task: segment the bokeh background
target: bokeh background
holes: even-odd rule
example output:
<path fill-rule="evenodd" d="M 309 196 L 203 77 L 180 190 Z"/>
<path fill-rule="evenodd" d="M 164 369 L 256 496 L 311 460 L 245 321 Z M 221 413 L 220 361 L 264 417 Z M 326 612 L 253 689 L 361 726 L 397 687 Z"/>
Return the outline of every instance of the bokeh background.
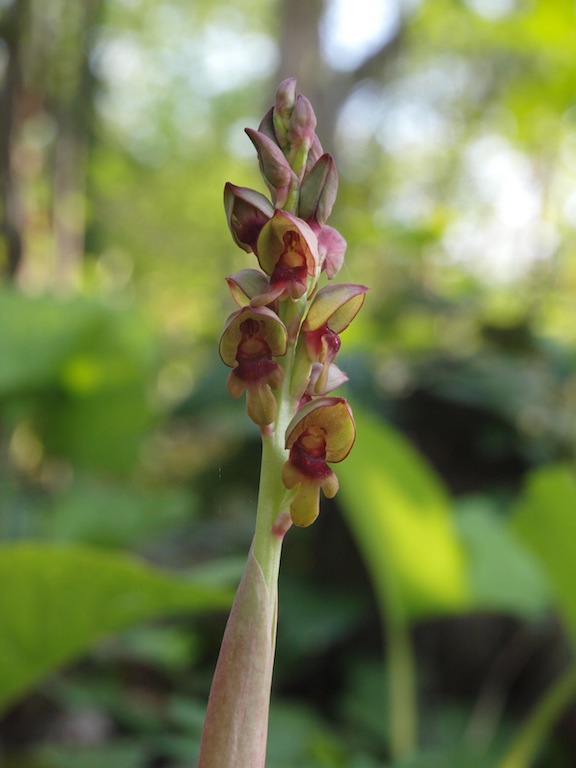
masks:
<path fill-rule="evenodd" d="M 264 189 L 244 126 L 256 127 L 282 78 L 293 75 L 316 109 L 320 141 L 335 155 L 340 175 L 339 195 L 331 221 L 349 241 L 342 279 L 372 287 L 360 315 L 344 335 L 339 364 L 351 377 L 346 393 L 355 406 L 359 429 L 356 450 L 338 471 L 343 488 L 310 529 L 287 535 L 280 587 L 280 620 L 270 733 L 270 768 L 497 767 L 532 716 L 539 749 L 518 752 L 506 768 L 574 768 L 576 757 L 573 654 L 576 641 L 576 258 L 576 8 L 569 0 L 0 0 L 0 706 L 0 764 L 8 768 L 187 768 L 195 765 L 205 703 L 229 601 L 251 540 L 259 470 L 259 439 L 240 402 L 228 399 L 217 339 L 232 304 L 223 277 L 252 263 L 231 241 L 222 210 L 224 182 Z"/>

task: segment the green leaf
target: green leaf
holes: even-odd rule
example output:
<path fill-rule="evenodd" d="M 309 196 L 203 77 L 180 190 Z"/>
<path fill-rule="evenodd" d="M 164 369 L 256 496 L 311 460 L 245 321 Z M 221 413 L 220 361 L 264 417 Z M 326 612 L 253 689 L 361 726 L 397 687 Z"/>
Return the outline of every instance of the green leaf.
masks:
<path fill-rule="evenodd" d="M 507 524 L 505 518 L 495 512 L 490 505 L 490 500 L 479 497 L 471 497 L 460 501 L 457 523 L 461 538 L 468 553 L 469 573 L 474 607 L 482 610 L 501 611 L 522 617 L 535 618 L 549 605 L 550 597 L 546 576 L 536 559 L 517 537 Z"/>
<path fill-rule="evenodd" d="M 193 612 L 228 607 L 232 596 L 223 588 L 196 583 L 150 566 L 134 557 L 106 552 L 86 547 L 63 547 L 33 543 L 0 547 L 0 625 L 0 709 L 7 706 L 51 671 L 86 651 L 90 646 L 110 633 L 150 618 L 182 612 Z"/>
<path fill-rule="evenodd" d="M 385 604 L 388 618 L 398 620 L 460 610 L 470 604 L 470 591 L 467 583 L 465 555 L 452 524 L 448 497 L 438 478 L 407 441 L 389 426 L 354 406 L 357 440 L 350 454 L 337 470 L 341 483 L 341 499 L 344 513 L 362 551 L 376 588 Z"/>
<path fill-rule="evenodd" d="M 576 534 L 576 478 L 572 469 L 562 465 L 555 465 L 536 470 L 529 475 L 521 499 L 513 513 L 513 528 L 537 558 L 547 574 L 556 603 L 574 644 L 576 646 Z"/>

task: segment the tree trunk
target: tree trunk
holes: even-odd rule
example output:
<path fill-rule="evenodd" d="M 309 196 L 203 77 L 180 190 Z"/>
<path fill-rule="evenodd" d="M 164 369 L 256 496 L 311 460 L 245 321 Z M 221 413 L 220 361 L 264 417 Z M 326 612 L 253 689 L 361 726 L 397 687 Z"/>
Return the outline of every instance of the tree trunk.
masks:
<path fill-rule="evenodd" d="M 322 19 L 328 5 L 328 0 L 280 0 L 279 11 L 281 26 L 279 35 L 280 59 L 276 74 L 276 81 L 292 76 L 298 78 L 298 90 L 306 95 L 313 103 L 318 120 L 318 134 L 326 151 L 334 152 L 337 119 L 342 107 L 354 89 L 362 82 L 370 79 L 384 83 L 389 65 L 396 56 L 403 38 L 403 25 L 401 20 L 394 35 L 390 38 L 383 39 L 380 47 L 366 58 L 355 70 L 335 71 L 322 58 L 320 30 Z"/>
<path fill-rule="evenodd" d="M 6 64 L 3 81 L 0 87 L 0 233 L 4 241 L 4 261 L 2 265 L 2 254 L 0 250 L 0 268 L 9 280 L 14 278 L 21 264 L 23 251 L 22 218 L 17 184 L 13 166 L 13 143 L 18 118 L 17 101 L 22 88 L 22 34 L 28 14 L 28 0 L 14 0 L 0 22 L 0 39 L 5 42 Z"/>
<path fill-rule="evenodd" d="M 69 60 L 63 68 L 59 91 L 60 98 L 55 105 L 58 133 L 55 150 L 53 189 L 53 230 L 56 259 L 55 270 L 55 280 L 58 287 L 65 290 L 75 288 L 79 282 L 84 251 L 86 222 L 86 161 L 89 142 L 93 89 L 93 80 L 89 66 L 89 51 L 86 42 L 89 32 L 97 24 L 102 6 L 102 0 L 84 0 L 79 4 L 74 0 L 66 3 L 68 17 L 63 35 L 63 42 L 69 53 Z"/>

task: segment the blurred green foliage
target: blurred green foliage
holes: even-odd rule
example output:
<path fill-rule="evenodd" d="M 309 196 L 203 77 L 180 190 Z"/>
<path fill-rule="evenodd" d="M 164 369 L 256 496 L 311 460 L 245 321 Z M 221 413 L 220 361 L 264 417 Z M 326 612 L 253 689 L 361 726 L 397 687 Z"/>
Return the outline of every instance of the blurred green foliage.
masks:
<path fill-rule="evenodd" d="M 575 14 L 572 0 L 425 0 L 392 4 L 377 47 L 356 65 L 327 57 L 337 32 L 327 22 L 335 3 L 100 0 L 77 5 L 69 0 L 0 0 L 1 263 L 7 276 L 0 292 L 0 675 L 2 764 L 9 768 L 194 766 L 204 708 L 225 618 L 227 591 L 236 584 L 252 535 L 260 446 L 240 403 L 228 399 L 216 341 L 231 304 L 223 277 L 253 263 L 231 243 L 221 207 L 225 181 L 262 188 L 244 126 L 255 126 L 270 103 L 277 78 L 293 73 L 318 110 L 321 141 L 337 156 L 341 187 L 332 222 L 350 242 L 343 277 L 372 287 L 361 314 L 344 336 L 340 362 L 358 418 L 357 445 L 337 471 L 343 488 L 309 531 L 291 531 L 286 540 L 269 756 L 270 768 L 467 768 L 496 768 L 507 755 L 517 768 L 571 768 L 576 761 L 571 683 L 576 621 L 575 584 L 576 274 L 576 189 Z M 310 48 L 289 71 L 299 41 L 288 33 L 295 14 Z M 14 230 L 21 240 L 21 262 L 10 270 Z M 523 738 L 522 722 L 538 733 L 538 744 Z M 355 14 L 371 23 L 368 5 Z"/>
<path fill-rule="evenodd" d="M 576 539 L 576 479 L 571 468 L 565 465 L 550 465 L 530 473 L 524 492 L 513 513 L 512 524 L 518 535 L 536 555 L 543 565 L 549 578 L 557 608 L 560 612 L 573 643 L 576 643 L 576 595 L 573 588 L 576 578 L 574 552 L 574 543 Z"/>
<path fill-rule="evenodd" d="M 87 547 L 61 548 L 48 545 L 23 544 L 4 548 L 0 552 L 0 576 L 4 588 L 0 607 L 4 625 L 0 658 L 0 706 L 4 707 L 32 683 L 36 683 L 48 671 L 79 654 L 98 639 L 120 628 L 157 614 L 185 610 L 190 612 L 228 606 L 232 597 L 224 590 L 186 582 L 157 572 L 122 555 L 91 550 Z"/>
<path fill-rule="evenodd" d="M 382 609 L 391 623 L 402 622 L 423 616 L 462 610 L 471 603 L 464 553 L 453 526 L 448 496 L 433 473 L 401 437 L 383 424 L 375 422 L 356 405 L 354 411 L 358 434 L 354 452 L 338 471 L 342 481 L 343 506 L 349 526 L 356 536 L 382 602 Z"/>

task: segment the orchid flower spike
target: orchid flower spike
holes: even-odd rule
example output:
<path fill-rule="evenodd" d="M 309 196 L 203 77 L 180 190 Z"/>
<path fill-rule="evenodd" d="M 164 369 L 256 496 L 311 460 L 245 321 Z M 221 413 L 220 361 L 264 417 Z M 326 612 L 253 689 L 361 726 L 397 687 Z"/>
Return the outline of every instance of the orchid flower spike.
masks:
<path fill-rule="evenodd" d="M 320 491 L 330 499 L 338 490 L 338 480 L 330 465 L 345 459 L 354 444 L 356 430 L 352 412 L 345 398 L 327 395 L 348 379 L 333 362 L 341 345 L 340 334 L 350 325 L 364 302 L 367 287 L 350 283 L 318 285 L 322 272 L 331 281 L 342 267 L 347 243 L 338 231 L 327 224 L 337 196 L 338 177 L 333 157 L 324 151 L 316 133 L 316 116 L 308 99 L 298 92 L 294 77 L 279 84 L 273 104 L 256 129 L 246 129 L 254 146 L 268 197 L 255 190 L 227 183 L 223 194 L 226 219 L 235 245 L 258 260 L 251 268 L 241 268 L 226 279 L 237 309 L 228 317 L 218 346 L 223 362 L 231 368 L 227 382 L 228 392 L 237 399 L 246 391 L 246 411 L 259 427 L 262 439 L 261 475 L 254 536 L 245 573 L 232 608 L 211 690 L 200 753 L 198 768 L 265 768 L 266 735 L 276 629 L 278 572 L 283 538 L 293 524 L 304 527 L 313 523 L 319 513 Z"/>

